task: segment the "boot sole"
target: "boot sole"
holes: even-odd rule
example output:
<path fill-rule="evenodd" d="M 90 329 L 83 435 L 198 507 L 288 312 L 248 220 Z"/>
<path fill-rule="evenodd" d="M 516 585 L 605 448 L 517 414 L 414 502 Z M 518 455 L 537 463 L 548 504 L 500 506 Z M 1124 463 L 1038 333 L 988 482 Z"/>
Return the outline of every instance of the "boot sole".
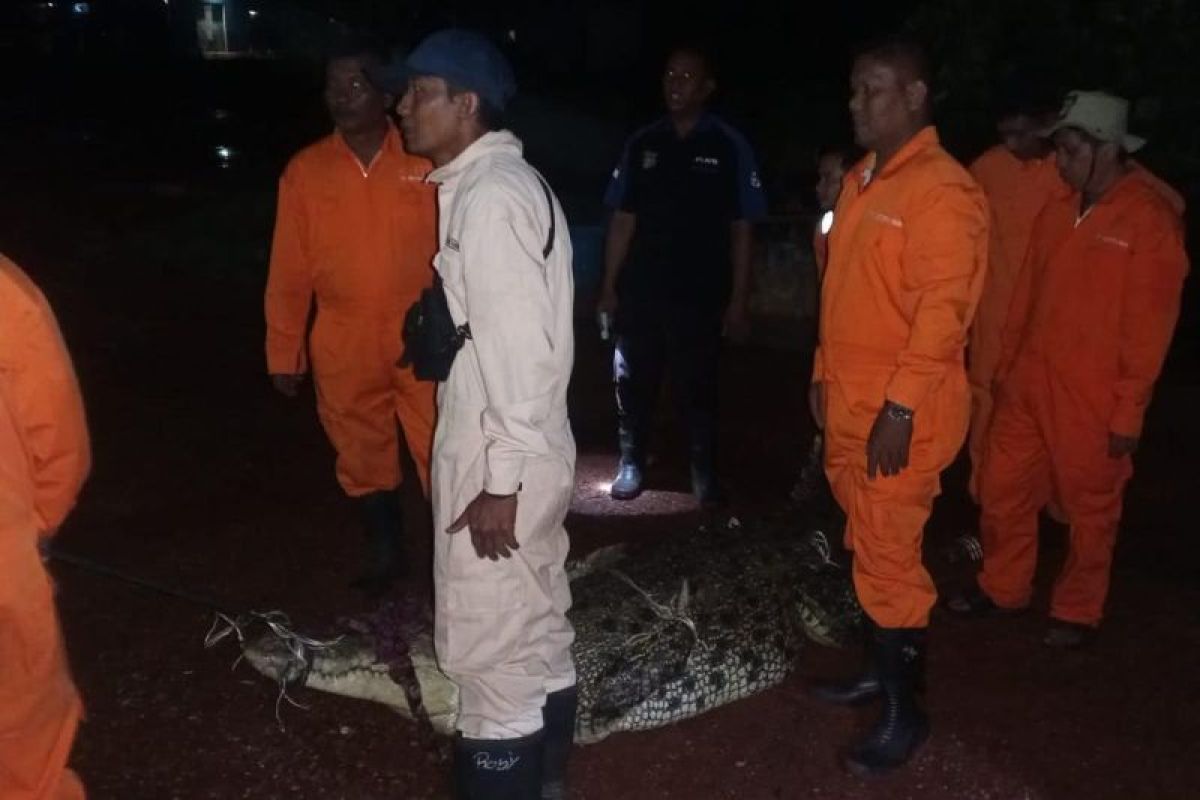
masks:
<path fill-rule="evenodd" d="M 841 760 L 843 768 L 852 775 L 859 778 L 867 778 L 881 776 L 892 772 L 908 764 L 928 739 L 930 732 L 930 727 L 927 723 L 916 736 L 904 757 L 898 761 L 881 764 L 869 764 L 858 761 L 848 754 L 843 755 Z"/>
<path fill-rule="evenodd" d="M 628 501 L 636 499 L 642 494 L 644 490 L 639 488 L 638 490 L 630 492 L 624 492 L 610 491 L 610 498 L 619 501 Z"/>

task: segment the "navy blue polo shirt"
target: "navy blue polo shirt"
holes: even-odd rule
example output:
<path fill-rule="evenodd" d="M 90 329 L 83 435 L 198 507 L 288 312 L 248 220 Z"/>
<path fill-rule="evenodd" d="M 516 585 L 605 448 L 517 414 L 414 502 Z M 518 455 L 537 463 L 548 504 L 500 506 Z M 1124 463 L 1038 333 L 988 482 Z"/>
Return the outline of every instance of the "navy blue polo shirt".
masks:
<path fill-rule="evenodd" d="M 631 136 L 606 191 L 605 204 L 611 209 L 633 213 L 638 219 L 627 263 L 622 266 L 617 289 L 623 297 L 723 305 L 728 302 L 732 283 L 732 268 L 730 256 L 731 223 L 741 220 L 758 221 L 766 215 L 766 203 L 752 149 L 740 133 L 712 114 L 704 114 L 684 139 L 679 137 L 669 118 L 664 117 Z"/>

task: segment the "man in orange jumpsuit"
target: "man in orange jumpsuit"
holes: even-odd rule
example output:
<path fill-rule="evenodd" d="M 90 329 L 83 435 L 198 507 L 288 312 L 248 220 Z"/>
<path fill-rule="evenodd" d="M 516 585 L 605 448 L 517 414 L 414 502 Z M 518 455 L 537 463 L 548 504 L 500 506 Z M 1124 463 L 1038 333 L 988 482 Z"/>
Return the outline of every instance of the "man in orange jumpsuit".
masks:
<path fill-rule="evenodd" d="M 423 488 L 427 491 L 434 413 L 434 384 L 417 380 L 410 369 L 396 366 L 402 352 L 402 328 L 405 312 L 432 281 L 432 256 L 436 249 L 436 200 L 433 188 L 423 181 L 432 165 L 404 151 L 401 137 L 386 113 L 393 100 L 369 82 L 365 71 L 379 61 L 367 51 L 332 58 L 328 64 L 324 97 L 337 131 L 300 152 L 291 160 L 280 182 L 277 220 L 265 301 L 267 368 L 278 391 L 295 397 L 311 352 L 319 417 L 337 453 L 336 475 L 341 486 L 360 506 L 368 537 L 370 559 L 366 574 L 355 583 L 369 594 L 379 594 L 404 572 L 398 490 L 401 478 L 397 417 Z M 305 337 L 314 295 L 317 309 L 306 353 Z"/>
<path fill-rule="evenodd" d="M 27 276 L 10 261 L 0 255 L 0 797 L 4 800 L 82 800 L 84 787 L 65 765 L 83 708 L 68 670 L 53 600 L 53 587 L 39 554 L 39 542 L 53 535 L 69 513 L 90 467 L 90 452 L 84 410 L 71 363 L 49 305 Z"/>
<path fill-rule="evenodd" d="M 837 500 L 847 514 L 846 544 L 853 552 L 853 579 L 857 595 L 871 622 L 870 659 L 866 673 L 850 682 L 814 686 L 816 695 L 837 703 L 854 703 L 882 696 L 882 715 L 872 731 L 845 756 L 845 766 L 858 775 L 883 772 L 904 764 L 928 734 L 928 721 L 913 696 L 921 679 L 925 634 L 936 592 L 920 558 L 923 529 L 940 488 L 940 472 L 951 463 L 966 437 L 971 402 L 963 360 L 967 332 L 984 280 L 987 252 L 987 210 L 984 195 L 965 169 L 942 149 L 930 120 L 929 72 L 919 47 L 892 41 L 864 51 L 852 68 L 850 106 L 857 141 L 870 153 L 847 174 L 830 235 L 829 260 L 822 288 L 819 343 L 810 398 L 815 417 L 826 436 L 826 471 Z"/>
<path fill-rule="evenodd" d="M 1058 107 L 1049 110 L 1039 98 L 1027 97 L 1010 100 L 997 125 L 1001 142 L 981 155 L 969 169 L 984 191 L 991 211 L 991 229 L 987 278 L 970 333 L 968 349 L 968 369 L 973 401 L 969 445 L 972 468 L 970 494 L 978 501 L 977 481 L 994 404 L 992 388 L 1001 354 L 1002 337 L 1018 276 L 1026 254 L 1035 219 L 1051 198 L 1066 191 L 1054 162 L 1052 145 L 1041 134 L 1057 117 Z M 1182 217 L 1185 201 L 1177 192 L 1140 165 L 1130 162 L 1139 178 L 1159 192 Z M 1067 520 L 1059 502 L 1053 501 L 1049 505 L 1050 514 L 1063 523 Z"/>
<path fill-rule="evenodd" d="M 1125 485 L 1132 472 L 1131 458 L 1142 432 L 1143 418 L 1178 318 L 1182 282 L 1188 269 L 1181 221 L 1168 197 L 1124 157 L 1143 143 L 1127 133 L 1127 102 L 1099 92 L 1072 92 L 1052 129 L 1059 171 L 1070 189 L 1048 205 L 1037 221 L 1005 331 L 996 407 L 980 482 L 984 562 L 977 589 L 951 601 L 952 610 L 972 614 L 1025 608 L 1030 604 L 1037 549 L 1037 509 L 1056 491 L 1070 520 L 1069 553 L 1053 591 L 1046 645 L 1071 648 L 1086 643 L 1102 619 Z"/>
<path fill-rule="evenodd" d="M 1023 262 L 1035 219 L 1053 195 L 1062 191 L 1063 185 L 1054 164 L 1052 148 L 1040 134 L 1054 120 L 1058 109 L 1035 98 L 1013 98 L 1001 112 L 997 127 L 1001 142 L 984 153 L 970 167 L 970 172 L 983 189 L 990 208 L 990 240 L 987 277 L 970 333 L 968 352 L 968 373 L 972 396 L 972 414 L 969 443 L 972 472 L 970 487 L 972 497 L 978 500 L 976 480 L 981 468 L 986 434 L 993 408 L 991 389 L 1000 355 L 1001 339 L 1018 273 Z"/>

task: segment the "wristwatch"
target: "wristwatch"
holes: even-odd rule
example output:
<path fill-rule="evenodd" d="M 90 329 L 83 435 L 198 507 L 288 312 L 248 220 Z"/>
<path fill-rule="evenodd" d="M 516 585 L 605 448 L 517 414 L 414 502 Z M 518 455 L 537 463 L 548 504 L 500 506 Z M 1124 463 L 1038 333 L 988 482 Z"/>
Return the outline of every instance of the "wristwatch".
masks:
<path fill-rule="evenodd" d="M 913 417 L 913 410 L 891 401 L 886 401 L 884 409 L 889 419 L 897 421 L 911 421 Z"/>

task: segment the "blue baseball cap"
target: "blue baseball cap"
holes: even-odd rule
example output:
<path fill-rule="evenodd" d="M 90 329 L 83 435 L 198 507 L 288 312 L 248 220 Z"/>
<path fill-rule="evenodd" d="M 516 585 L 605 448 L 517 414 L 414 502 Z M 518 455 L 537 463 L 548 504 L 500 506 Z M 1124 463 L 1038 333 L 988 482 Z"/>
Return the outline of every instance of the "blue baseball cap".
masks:
<path fill-rule="evenodd" d="M 498 110 L 503 110 L 516 92 L 516 83 L 513 71 L 506 57 L 491 41 L 481 34 L 469 30 L 450 28 L 430 34 L 402 61 L 396 60 L 371 71 L 370 77 L 380 88 L 393 94 L 402 94 L 410 77 L 423 75 L 439 77 L 460 88 L 474 92 Z"/>

